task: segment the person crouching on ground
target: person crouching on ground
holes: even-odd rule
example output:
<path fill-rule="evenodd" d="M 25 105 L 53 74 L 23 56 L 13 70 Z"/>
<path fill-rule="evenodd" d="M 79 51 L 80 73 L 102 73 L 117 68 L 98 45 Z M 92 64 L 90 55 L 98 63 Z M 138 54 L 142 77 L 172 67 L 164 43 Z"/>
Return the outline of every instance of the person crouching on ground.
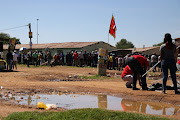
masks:
<path fill-rule="evenodd" d="M 127 58 L 127 66 L 128 64 L 131 69 L 133 73 L 133 84 L 132 89 L 135 90 L 139 90 L 136 86 L 138 74 L 140 75 L 140 77 L 142 84 L 142 88 L 143 90 L 147 90 L 148 89 L 147 86 L 146 80 L 146 76 L 145 74 L 142 78 L 142 76 L 146 71 L 149 65 L 149 64 L 146 58 L 140 55 L 134 55 Z"/>
<path fill-rule="evenodd" d="M 133 73 L 130 67 L 127 65 L 124 69 L 121 75 L 121 77 L 123 81 L 127 81 L 126 86 L 128 88 L 132 88 L 133 78 Z M 142 86 L 139 75 L 138 74 L 139 84 L 141 86 Z"/>

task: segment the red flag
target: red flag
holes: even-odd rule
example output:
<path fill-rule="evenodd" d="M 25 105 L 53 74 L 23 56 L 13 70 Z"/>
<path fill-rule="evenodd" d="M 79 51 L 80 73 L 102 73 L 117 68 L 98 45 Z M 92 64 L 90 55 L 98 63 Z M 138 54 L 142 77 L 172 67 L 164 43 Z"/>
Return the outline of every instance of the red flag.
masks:
<path fill-rule="evenodd" d="M 112 14 L 111 24 L 110 25 L 109 32 L 114 38 L 115 40 L 115 36 L 116 28 L 114 16 Z"/>

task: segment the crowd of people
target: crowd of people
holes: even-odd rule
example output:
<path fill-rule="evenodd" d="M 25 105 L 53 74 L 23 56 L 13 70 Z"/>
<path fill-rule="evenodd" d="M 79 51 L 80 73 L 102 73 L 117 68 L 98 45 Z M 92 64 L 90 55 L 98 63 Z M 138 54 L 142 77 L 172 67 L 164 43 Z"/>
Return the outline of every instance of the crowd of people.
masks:
<path fill-rule="evenodd" d="M 33 66 L 44 65 L 52 66 L 61 65 L 76 66 L 81 67 L 85 66 L 96 67 L 98 62 L 98 54 L 97 50 L 90 53 L 86 52 L 86 50 L 78 52 L 77 51 L 77 50 L 70 52 L 68 52 L 65 56 L 63 52 L 59 53 L 55 53 L 53 56 L 50 51 L 46 51 L 45 53 L 41 52 L 38 52 L 36 49 L 35 51 L 31 53 L 31 51 L 26 51 L 28 52 L 23 51 L 23 52 L 16 53 L 16 49 L 12 54 L 11 50 L 8 50 L 8 52 L 6 56 L 7 64 L 7 68 L 8 70 L 12 70 L 14 67 L 15 66 L 17 70 L 17 63 L 20 64 L 26 64 L 28 68 L 30 64 L 31 65 L 35 65 Z"/>
<path fill-rule="evenodd" d="M 36 66 L 41 65 L 47 65 L 51 66 L 62 65 L 73 66 L 82 67 L 84 66 L 97 67 L 98 61 L 98 52 L 97 50 L 90 52 L 90 53 L 85 50 L 83 51 L 77 52 L 77 50 L 69 52 L 68 52 L 65 56 L 63 52 L 57 53 L 56 52 L 53 56 L 50 51 L 42 52 L 40 52 L 36 50 L 35 51 L 31 53 L 31 51 L 23 52 L 16 53 L 16 49 L 12 54 L 10 50 L 8 50 L 8 52 L 6 56 L 7 64 L 7 69 L 12 70 L 10 69 L 14 69 L 14 66 L 17 70 L 17 63 L 20 64 L 27 64 L 27 66 L 32 65 Z M 106 61 L 107 65 L 107 69 L 112 70 L 117 70 L 121 71 L 122 70 L 126 67 L 127 63 L 127 59 L 130 55 L 131 54 L 127 54 L 127 55 L 123 57 L 122 55 L 117 56 L 114 54 L 110 53 Z M 160 57 L 159 55 L 156 55 L 156 53 L 151 54 L 153 55 L 148 55 L 140 54 L 143 56 L 148 60 L 150 66 L 152 66 L 156 64 L 159 61 Z M 159 71 L 161 70 L 161 66 L 159 62 L 158 69 L 155 67 L 153 70 L 153 72 Z"/>
<path fill-rule="evenodd" d="M 124 69 L 122 68 L 125 68 L 127 64 L 128 57 L 132 55 L 131 54 L 127 54 L 127 55 L 123 57 L 122 55 L 116 56 L 114 55 L 116 54 L 110 54 L 108 57 L 108 62 L 107 69 L 112 70 L 112 69 L 114 70 L 118 70 L 120 71 Z M 147 60 L 151 68 L 153 66 L 159 61 L 160 61 L 160 55 L 155 54 L 157 53 L 150 54 L 152 55 L 148 55 L 137 53 L 133 53 L 137 55 L 140 54 L 142 56 L 144 56 Z M 158 65 L 154 67 L 153 72 L 160 71 L 161 71 L 161 63 L 159 62 L 159 63 Z"/>
<path fill-rule="evenodd" d="M 164 40 L 164 44 L 161 45 L 160 50 L 161 54 L 157 56 L 155 52 L 151 55 L 147 55 L 136 53 L 131 55 L 127 54 L 125 57 L 121 56 L 122 55 L 117 56 L 114 54 L 110 53 L 105 61 L 106 61 L 107 65 L 107 69 L 112 70 L 119 70 L 119 71 L 123 70 L 121 76 L 124 81 L 129 81 L 125 84 L 127 88 L 131 88 L 134 90 L 139 90 L 136 86 L 137 80 L 138 78 L 139 82 L 139 83 L 143 90 L 147 90 L 146 78 L 146 74 L 145 74 L 148 68 L 153 66 L 153 72 L 160 71 L 158 72 L 162 72 L 163 78 L 163 93 L 166 93 L 166 85 L 168 74 L 168 69 L 170 69 L 170 72 L 173 83 L 174 84 L 175 94 L 179 94 L 179 91 L 177 91 L 177 82 L 176 77 L 177 65 L 178 63 L 180 67 L 180 59 L 176 61 L 177 56 L 176 55 L 177 50 L 176 46 L 172 41 L 171 35 L 168 32 L 165 36 Z M 17 54 L 15 50 L 12 54 L 9 48 L 7 55 L 6 54 L 7 60 L 7 70 L 17 69 L 17 62 L 22 63 L 21 59 L 22 61 L 23 59 L 23 64 L 27 64 L 27 68 L 31 64 L 35 66 L 42 65 L 46 65 L 53 66 L 60 65 L 77 66 L 81 67 L 85 66 L 96 67 L 98 63 L 98 51 L 86 52 L 86 50 L 78 52 L 77 51 L 77 50 L 69 52 L 68 52 L 65 56 L 63 52 L 59 53 L 56 53 L 52 56 L 50 51 L 46 51 L 45 53 L 41 52 L 38 52 L 37 50 L 32 53 L 29 51 L 26 53 L 21 53 Z M 156 68 L 156 66 L 158 66 L 158 71 Z"/>

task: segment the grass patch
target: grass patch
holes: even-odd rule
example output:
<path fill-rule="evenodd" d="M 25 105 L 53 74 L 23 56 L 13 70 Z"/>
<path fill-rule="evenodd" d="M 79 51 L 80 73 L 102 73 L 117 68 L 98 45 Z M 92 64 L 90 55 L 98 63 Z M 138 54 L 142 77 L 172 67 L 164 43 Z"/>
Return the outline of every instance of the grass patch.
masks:
<path fill-rule="evenodd" d="M 89 79 L 108 79 L 110 78 L 106 76 L 96 75 L 98 74 L 91 76 L 79 76 L 80 78 Z"/>
<path fill-rule="evenodd" d="M 114 111 L 98 109 L 92 109 L 88 108 L 86 109 L 78 109 L 70 110 L 62 112 L 16 112 L 9 115 L 8 117 L 4 118 L 4 120 L 171 120 L 171 119 L 159 117 L 159 116 L 146 115 L 142 114 L 125 112 Z"/>

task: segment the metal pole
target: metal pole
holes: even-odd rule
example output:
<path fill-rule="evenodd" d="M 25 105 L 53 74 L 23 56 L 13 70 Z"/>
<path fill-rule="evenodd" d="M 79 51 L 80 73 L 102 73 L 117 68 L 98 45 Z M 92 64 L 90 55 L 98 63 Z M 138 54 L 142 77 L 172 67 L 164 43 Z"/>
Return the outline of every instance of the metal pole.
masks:
<path fill-rule="evenodd" d="M 39 36 L 38 31 L 38 20 L 40 19 L 37 19 L 37 45 L 38 43 L 38 34 Z"/>
<path fill-rule="evenodd" d="M 151 70 L 158 65 L 161 61 L 158 61 L 156 64 L 145 73 L 141 76 L 143 77 Z"/>
<path fill-rule="evenodd" d="M 107 43 L 106 48 L 108 51 L 109 39 L 109 32 L 108 35 L 108 45 Z"/>

